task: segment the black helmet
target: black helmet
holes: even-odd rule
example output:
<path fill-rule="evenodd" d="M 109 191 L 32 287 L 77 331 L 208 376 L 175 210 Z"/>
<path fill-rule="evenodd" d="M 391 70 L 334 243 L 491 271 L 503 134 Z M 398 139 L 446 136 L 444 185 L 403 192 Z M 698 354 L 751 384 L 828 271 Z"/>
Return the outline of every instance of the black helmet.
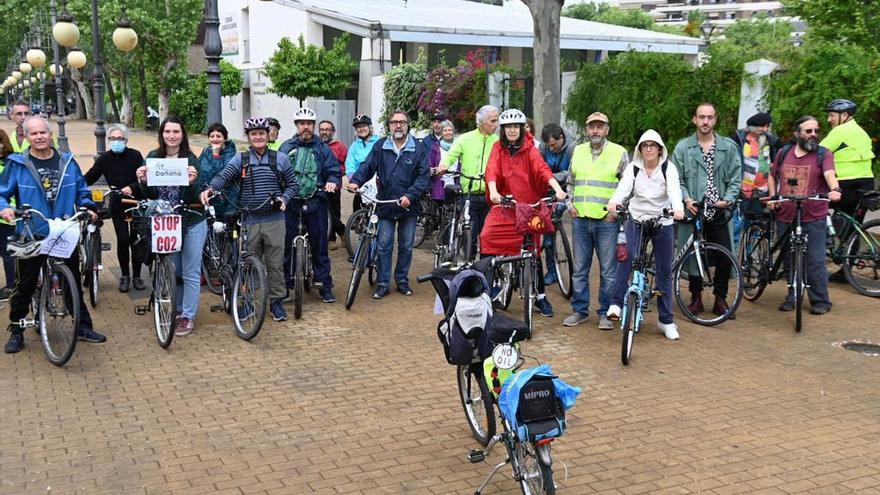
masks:
<path fill-rule="evenodd" d="M 279 130 L 281 130 L 281 126 L 279 122 L 276 118 L 270 117 L 268 117 L 267 120 L 270 127 L 274 127 Z"/>
<path fill-rule="evenodd" d="M 353 127 L 364 124 L 368 125 L 372 125 L 372 121 L 370 117 L 364 114 L 359 114 L 353 119 L 352 123 Z"/>
<path fill-rule="evenodd" d="M 825 109 L 826 112 L 835 112 L 839 113 L 844 112 L 848 113 L 850 115 L 854 115 L 857 109 L 857 105 L 853 102 L 849 100 L 845 99 L 835 99 L 828 104 Z"/>

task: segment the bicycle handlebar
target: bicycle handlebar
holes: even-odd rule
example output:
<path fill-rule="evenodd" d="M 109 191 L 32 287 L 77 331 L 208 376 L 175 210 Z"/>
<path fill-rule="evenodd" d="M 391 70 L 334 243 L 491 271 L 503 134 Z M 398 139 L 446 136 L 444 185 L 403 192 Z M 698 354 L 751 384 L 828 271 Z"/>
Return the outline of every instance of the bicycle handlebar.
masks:
<path fill-rule="evenodd" d="M 798 196 L 776 195 L 767 197 L 767 202 L 772 203 L 794 201 L 798 202 L 807 201 L 822 201 L 831 202 L 826 193 L 818 193 L 812 195 L 802 196 Z"/>

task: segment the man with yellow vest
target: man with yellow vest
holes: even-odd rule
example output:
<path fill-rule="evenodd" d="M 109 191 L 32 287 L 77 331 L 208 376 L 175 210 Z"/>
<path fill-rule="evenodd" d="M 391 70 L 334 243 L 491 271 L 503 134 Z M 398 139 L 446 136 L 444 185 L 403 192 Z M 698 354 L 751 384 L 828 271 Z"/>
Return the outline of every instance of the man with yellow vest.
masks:
<path fill-rule="evenodd" d="M 842 199 L 834 205 L 835 209 L 851 215 L 855 212 L 861 195 L 860 190 L 874 190 L 874 181 L 871 162 L 874 157 L 871 138 L 857 123 L 854 117 L 857 107 L 854 102 L 844 99 L 835 99 L 826 106 L 827 121 L 833 128 L 819 144 L 833 152 L 836 174 L 842 193 Z"/>
<path fill-rule="evenodd" d="M 460 173 L 472 177 L 476 177 L 485 173 L 490 153 L 494 144 L 500 138 L 496 133 L 498 126 L 499 112 L 498 108 L 492 105 L 485 105 L 476 112 L 476 119 L 477 129 L 460 135 L 454 142 L 437 169 L 437 174 L 442 174 L 455 163 L 460 162 Z M 477 253 L 477 243 L 490 208 L 485 195 L 485 181 L 471 181 L 462 177 L 460 183 L 462 192 L 470 196 L 470 206 L 469 213 L 472 224 L 471 235 L 471 253 Z"/>
<path fill-rule="evenodd" d="M 599 307 L 597 312 L 599 316 L 599 328 L 603 330 L 613 330 L 613 324 L 606 315 L 610 302 L 616 271 L 616 248 L 618 232 L 618 224 L 614 213 L 604 210 L 616 189 L 622 169 L 630 160 L 624 147 L 606 140 L 609 130 L 609 117 L 597 111 L 586 119 L 588 142 L 576 146 L 572 156 L 568 179 L 568 191 L 572 198 L 569 210 L 573 217 L 572 228 L 572 238 L 574 253 L 574 264 L 572 305 L 573 313 L 562 322 L 566 326 L 576 326 L 588 320 L 590 300 L 589 276 L 594 250 L 600 265 Z"/>
<path fill-rule="evenodd" d="M 11 116 L 12 121 L 16 124 L 15 134 L 10 137 L 13 153 L 21 153 L 29 147 L 29 143 L 25 138 L 25 134 L 22 125 L 24 121 L 30 114 L 30 107 L 26 102 L 19 100 L 14 103 L 12 107 Z"/>

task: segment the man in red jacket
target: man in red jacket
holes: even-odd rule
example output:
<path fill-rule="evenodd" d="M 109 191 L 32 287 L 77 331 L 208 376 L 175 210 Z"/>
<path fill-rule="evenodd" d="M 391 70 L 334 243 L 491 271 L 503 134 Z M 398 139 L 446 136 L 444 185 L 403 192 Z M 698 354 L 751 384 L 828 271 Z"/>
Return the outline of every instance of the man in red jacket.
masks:
<path fill-rule="evenodd" d="M 330 215 L 330 229 L 328 238 L 330 242 L 330 250 L 336 250 L 345 232 L 345 224 L 341 222 L 341 191 L 337 189 L 334 193 L 328 194 Z M 319 135 L 324 142 L 328 145 L 339 164 L 342 175 L 345 175 L 345 164 L 348 152 L 346 146 L 338 140 L 334 140 L 335 126 L 331 121 L 324 120 L 319 123 Z"/>

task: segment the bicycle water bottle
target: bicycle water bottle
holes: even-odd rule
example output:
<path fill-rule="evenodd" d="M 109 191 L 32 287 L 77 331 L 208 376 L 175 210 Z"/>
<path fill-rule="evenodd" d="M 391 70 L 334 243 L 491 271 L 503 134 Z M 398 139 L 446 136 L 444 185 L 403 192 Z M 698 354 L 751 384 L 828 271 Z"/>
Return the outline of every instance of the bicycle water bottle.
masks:
<path fill-rule="evenodd" d="M 833 245 L 833 240 L 836 235 L 836 231 L 834 227 L 831 215 L 826 215 L 826 229 L 827 227 L 826 244 L 829 245 Z"/>

